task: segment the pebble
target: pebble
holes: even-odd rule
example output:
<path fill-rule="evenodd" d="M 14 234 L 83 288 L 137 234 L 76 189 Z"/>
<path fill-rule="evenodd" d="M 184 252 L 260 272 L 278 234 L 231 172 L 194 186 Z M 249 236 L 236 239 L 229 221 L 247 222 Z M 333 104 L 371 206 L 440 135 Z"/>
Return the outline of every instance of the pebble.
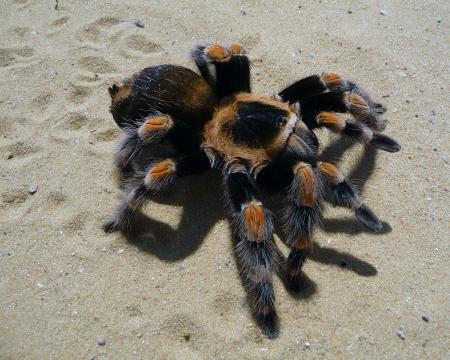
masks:
<path fill-rule="evenodd" d="M 37 192 L 38 188 L 38 186 L 36 185 L 31 185 L 27 190 L 29 194 L 33 195 Z"/>
<path fill-rule="evenodd" d="M 404 78 L 408 75 L 404 72 L 401 72 L 399 73 L 400 77 Z"/>
<path fill-rule="evenodd" d="M 246 11 L 242 10 L 241 9 L 240 14 L 243 16 L 247 15 Z"/>
<path fill-rule="evenodd" d="M 406 335 L 405 331 L 401 329 L 401 330 L 398 331 L 397 334 L 402 340 L 405 340 L 406 336 Z"/>
<path fill-rule="evenodd" d="M 124 253 L 124 248 L 120 248 L 117 250 L 117 254 L 119 254 L 119 255 L 123 253 Z"/>
<path fill-rule="evenodd" d="M 133 24 L 138 27 L 141 28 L 145 28 L 145 23 L 141 20 L 136 18 L 136 19 L 133 20 Z"/>
<path fill-rule="evenodd" d="M 380 9 L 380 14 L 384 16 L 388 15 L 387 14 L 387 11 L 382 9 L 381 11 Z"/>
<path fill-rule="evenodd" d="M 310 347 L 310 343 L 309 342 L 305 342 L 304 345 L 307 349 L 308 348 Z"/>
<path fill-rule="evenodd" d="M 421 317 L 423 321 L 428 322 L 430 321 L 430 318 L 426 315 L 422 315 L 422 317 Z"/>
<path fill-rule="evenodd" d="M 13 158 L 14 157 L 13 153 L 9 152 L 7 152 L 6 155 L 6 159 L 9 160 Z"/>
<path fill-rule="evenodd" d="M 97 338 L 96 341 L 96 343 L 100 346 L 104 346 L 106 343 L 105 339 L 100 337 L 101 338 Z"/>

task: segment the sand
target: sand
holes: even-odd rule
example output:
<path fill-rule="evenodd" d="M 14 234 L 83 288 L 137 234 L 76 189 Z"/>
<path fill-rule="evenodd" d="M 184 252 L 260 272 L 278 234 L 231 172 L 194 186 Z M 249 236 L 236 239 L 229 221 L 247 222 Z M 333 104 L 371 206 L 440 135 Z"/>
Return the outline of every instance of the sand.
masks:
<path fill-rule="evenodd" d="M 241 359 L 348 358 L 443 359 L 449 357 L 449 140 L 449 4 L 445 1 L 215 1 L 198 4 L 194 1 L 60 1 L 56 10 L 54 1 L 5 0 L 0 2 L 0 149 L 0 359 Z M 99 227 L 112 213 L 121 198 L 112 171 L 113 150 L 120 134 L 109 113 L 108 85 L 146 66 L 168 62 L 193 67 L 186 55 L 191 46 L 199 41 L 242 42 L 253 58 L 253 87 L 256 92 L 270 95 L 298 78 L 323 71 L 337 71 L 358 82 L 389 108 L 387 132 L 402 144 L 402 151 L 395 154 L 366 150 L 359 145 L 345 151 L 341 166 L 362 191 L 366 200 L 386 223 L 386 231 L 375 235 L 358 224 L 349 210 L 326 206 L 324 228 L 316 232 L 315 256 L 304 265 L 311 283 L 300 299 L 291 297 L 278 278 L 274 279 L 282 332 L 277 340 L 265 339 L 252 319 L 232 253 L 230 230 L 221 207 L 220 177 L 212 173 L 187 179 L 146 208 L 148 233 L 133 244 L 121 235 L 105 235 Z M 132 24 L 136 17 L 145 23 L 145 29 Z M 107 342 L 103 347 L 95 342 L 100 336 Z"/>

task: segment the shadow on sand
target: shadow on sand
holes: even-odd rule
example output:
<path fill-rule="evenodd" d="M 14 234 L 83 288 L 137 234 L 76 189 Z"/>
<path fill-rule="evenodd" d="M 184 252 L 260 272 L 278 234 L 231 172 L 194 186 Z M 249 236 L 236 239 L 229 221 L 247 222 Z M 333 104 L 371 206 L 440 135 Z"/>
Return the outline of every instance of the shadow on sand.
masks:
<path fill-rule="evenodd" d="M 182 216 L 176 229 L 156 219 L 158 217 L 164 218 L 164 214 L 146 215 L 140 214 L 133 229 L 133 233 L 125 234 L 128 241 L 142 250 L 155 256 L 165 261 L 172 262 L 185 258 L 196 251 L 201 245 L 210 230 L 217 222 L 226 218 L 222 205 L 220 190 L 222 186 L 222 180 L 218 172 L 209 172 L 201 175 L 197 175 L 178 180 L 176 184 L 169 191 L 154 199 L 156 203 L 182 207 Z M 314 250 L 308 259 L 324 264 L 335 266 L 347 271 L 351 271 L 361 276 L 369 277 L 377 274 L 376 268 L 370 264 L 348 253 L 314 243 Z M 374 170 L 377 153 L 375 148 L 367 147 L 348 178 L 357 180 L 357 185 L 360 191 Z M 356 220 L 340 219 L 322 219 L 322 226 L 326 232 L 334 233 L 357 234 L 371 231 Z M 338 164 L 346 150 L 351 148 L 352 144 L 338 139 L 327 147 L 321 154 L 320 159 Z M 298 290 L 288 289 L 291 295 L 301 299 L 310 298 L 316 291 L 317 285 L 304 273 Z M 389 224 L 385 223 L 383 233 L 391 232 Z M 286 286 L 283 272 L 277 271 Z"/>

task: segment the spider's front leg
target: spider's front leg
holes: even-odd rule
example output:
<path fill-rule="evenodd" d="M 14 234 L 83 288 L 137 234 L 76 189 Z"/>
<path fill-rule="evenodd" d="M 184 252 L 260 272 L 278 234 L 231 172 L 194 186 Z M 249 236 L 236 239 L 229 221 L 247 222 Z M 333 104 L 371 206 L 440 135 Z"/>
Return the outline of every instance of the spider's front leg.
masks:
<path fill-rule="evenodd" d="M 127 194 L 119 207 L 115 216 L 109 221 L 104 224 L 103 228 L 105 232 L 114 232 L 121 231 L 125 233 L 130 231 L 136 216 L 145 203 L 162 190 L 168 187 L 176 178 L 205 171 L 210 168 L 209 160 L 204 152 L 199 152 L 182 156 L 171 159 L 165 159 L 151 164 L 147 170 L 142 176 L 140 183 Z"/>
<path fill-rule="evenodd" d="M 278 95 L 282 100 L 291 103 L 300 102 L 306 98 L 311 96 L 320 94 L 326 91 L 337 92 L 348 92 L 362 97 L 372 111 L 377 114 L 383 114 L 386 110 L 381 104 L 374 102 L 364 90 L 354 82 L 347 80 L 341 75 L 334 73 L 326 73 L 326 72 L 319 75 L 313 75 L 302 79 L 294 83 L 281 91 Z"/>
<path fill-rule="evenodd" d="M 224 170 L 225 176 L 225 194 L 227 201 L 227 208 L 232 225 L 235 238 L 237 242 L 235 249 L 236 256 L 241 269 L 241 276 L 248 290 L 254 316 L 260 323 L 265 334 L 270 338 L 277 337 L 279 329 L 278 319 L 275 308 L 275 300 L 272 279 L 272 272 L 279 252 L 272 238 L 273 232 L 272 215 L 262 204 L 259 193 L 245 166 L 238 162 L 226 163 Z"/>
<path fill-rule="evenodd" d="M 200 45 L 191 50 L 191 56 L 203 77 L 214 89 L 219 99 L 241 92 L 250 92 L 250 62 L 242 46 L 238 44 L 232 44 L 229 46 L 215 44 L 207 46 Z M 211 68 L 215 69 L 211 73 Z"/>

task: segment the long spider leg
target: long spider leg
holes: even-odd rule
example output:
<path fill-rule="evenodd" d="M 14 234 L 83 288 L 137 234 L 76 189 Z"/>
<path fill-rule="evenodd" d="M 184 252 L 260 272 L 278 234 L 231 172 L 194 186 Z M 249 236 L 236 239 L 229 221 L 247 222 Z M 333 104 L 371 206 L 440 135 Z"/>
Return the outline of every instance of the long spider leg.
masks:
<path fill-rule="evenodd" d="M 323 73 L 320 75 L 313 75 L 302 79 L 294 83 L 281 91 L 278 95 L 284 102 L 294 103 L 300 101 L 309 96 L 316 95 L 328 90 L 331 91 L 350 92 L 361 96 L 368 104 L 372 111 L 379 114 L 384 113 L 386 110 L 381 104 L 374 102 L 364 90 L 354 82 L 345 79 L 341 75 L 334 73 Z"/>
<path fill-rule="evenodd" d="M 238 44 L 232 44 L 227 47 L 215 44 L 210 46 L 200 45 L 191 50 L 191 57 L 194 61 L 204 79 L 209 82 L 214 89 L 219 99 L 225 97 L 241 92 L 250 92 L 250 63 L 244 49 Z M 210 66 L 214 67 L 214 77 L 211 71 Z"/>
<path fill-rule="evenodd" d="M 283 218 L 284 242 L 292 249 L 287 260 L 287 269 L 290 280 L 290 285 L 297 291 L 300 284 L 301 274 L 301 270 L 306 258 L 312 249 L 312 233 L 318 221 L 319 215 L 319 204 L 321 196 L 321 185 L 320 178 L 316 175 L 316 171 L 310 163 L 299 161 L 292 168 L 294 176 L 288 189 L 287 196 L 289 204 L 284 213 Z"/>
<path fill-rule="evenodd" d="M 125 232 L 129 232 L 137 213 L 148 200 L 161 191 L 169 186 L 176 178 L 196 173 L 202 172 L 210 168 L 209 160 L 204 152 L 198 152 L 193 154 L 177 157 L 172 159 L 168 158 L 151 164 L 142 177 L 141 182 L 130 191 L 122 202 L 117 211 L 115 217 L 104 224 L 103 228 L 105 232 L 115 232 L 120 231 Z"/>
<path fill-rule="evenodd" d="M 369 127 L 375 130 L 383 130 L 385 127 L 385 120 L 381 119 L 377 113 L 371 110 L 367 102 L 359 95 L 346 92 L 328 92 L 309 97 L 302 100 L 300 104 L 302 119 L 307 125 L 311 129 L 316 126 L 316 116 L 322 111 L 331 112 L 350 113 L 357 120 Z"/>
<path fill-rule="evenodd" d="M 383 225 L 372 210 L 366 205 L 364 203 L 354 186 L 346 180 L 344 176 L 335 165 L 327 162 L 322 162 L 317 165 L 320 172 L 333 192 L 333 198 L 337 205 L 349 207 L 353 209 L 358 220 L 371 229 L 376 232 L 381 231 L 383 227 Z"/>
<path fill-rule="evenodd" d="M 382 150 L 390 152 L 396 152 L 400 150 L 401 146 L 393 139 L 388 136 L 375 131 L 373 131 L 363 124 L 357 122 L 344 120 L 336 114 L 328 112 L 321 112 L 316 117 L 317 127 L 325 127 L 336 133 L 339 133 L 345 135 L 355 141 L 358 141 L 364 144 L 371 145 Z"/>
<path fill-rule="evenodd" d="M 225 175 L 225 197 L 227 201 L 226 207 L 232 224 L 234 236 L 236 240 L 235 253 L 240 266 L 242 279 L 247 288 L 255 317 L 260 323 L 264 332 L 268 337 L 272 338 L 278 335 L 279 328 L 278 319 L 275 308 L 275 300 L 272 281 L 272 272 L 276 264 L 278 251 L 272 237 L 273 232 L 272 215 L 262 204 L 258 190 L 244 165 L 235 162 L 226 164 L 224 169 Z"/>

